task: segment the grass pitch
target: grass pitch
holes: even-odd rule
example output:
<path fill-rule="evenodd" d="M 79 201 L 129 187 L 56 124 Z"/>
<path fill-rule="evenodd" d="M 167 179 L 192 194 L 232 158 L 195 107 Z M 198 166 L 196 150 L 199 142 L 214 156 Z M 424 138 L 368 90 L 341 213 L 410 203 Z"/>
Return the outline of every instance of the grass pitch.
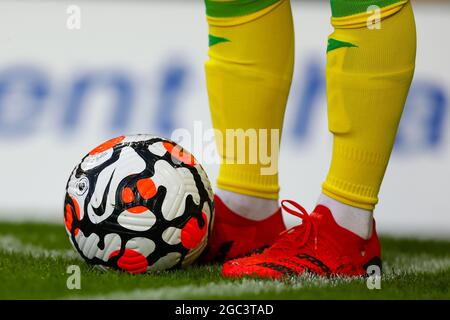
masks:
<path fill-rule="evenodd" d="M 450 299 L 450 241 L 436 241 L 382 237 L 384 271 L 380 290 L 368 290 L 365 278 L 322 278 L 308 275 L 277 281 L 248 279 L 236 280 L 223 279 L 220 275 L 220 265 L 194 266 L 186 270 L 165 271 L 157 274 L 131 275 L 118 271 L 102 272 L 87 265 L 71 247 L 63 226 L 58 225 L 31 223 L 0 223 L 0 299 L 413 299 Z M 78 265 L 81 270 L 81 289 L 68 290 L 66 283 L 69 276 L 66 269 L 71 265 Z"/>

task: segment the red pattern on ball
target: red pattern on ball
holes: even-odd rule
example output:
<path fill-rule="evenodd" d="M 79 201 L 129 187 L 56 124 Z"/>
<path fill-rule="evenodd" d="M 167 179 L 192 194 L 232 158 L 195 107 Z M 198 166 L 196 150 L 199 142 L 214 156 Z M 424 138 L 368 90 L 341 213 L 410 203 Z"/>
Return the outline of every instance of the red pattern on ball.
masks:
<path fill-rule="evenodd" d="M 98 146 L 89 152 L 89 155 L 94 155 L 105 151 L 111 148 L 112 148 L 121 142 L 125 139 L 125 136 L 120 136 L 115 138 L 114 138 L 107 141 Z"/>
<path fill-rule="evenodd" d="M 134 250 L 130 249 L 125 249 L 123 255 L 119 258 L 117 262 L 117 266 L 121 269 L 127 272 L 135 274 L 142 273 L 146 272 L 148 264 L 146 257 L 140 253 Z M 110 259 L 118 255 L 120 251 L 116 250 L 110 254 L 109 259 Z"/>
<path fill-rule="evenodd" d="M 204 237 L 206 233 L 207 229 L 207 219 L 206 214 L 202 211 L 202 216 L 204 223 L 202 228 L 200 228 L 197 218 L 193 217 L 189 220 L 183 228 L 181 232 L 181 241 L 184 247 L 188 249 L 192 249 L 198 246 Z"/>
<path fill-rule="evenodd" d="M 171 154 L 171 156 L 186 164 L 187 165 L 192 167 L 196 165 L 196 161 L 194 157 L 191 153 L 186 150 L 182 149 L 180 146 L 172 144 L 173 143 L 167 142 L 163 142 L 163 145 L 166 150 Z"/>
<path fill-rule="evenodd" d="M 69 232 L 71 231 L 74 216 L 73 215 L 73 211 L 70 205 L 66 203 L 65 209 L 65 213 L 64 218 L 66 227 Z M 80 210 L 79 205 L 77 201 L 74 197 L 71 197 L 72 200 L 74 205 L 75 211 L 75 217 L 79 222 L 80 218 Z M 79 230 L 77 227 L 74 231 L 75 236 L 78 234 Z"/>

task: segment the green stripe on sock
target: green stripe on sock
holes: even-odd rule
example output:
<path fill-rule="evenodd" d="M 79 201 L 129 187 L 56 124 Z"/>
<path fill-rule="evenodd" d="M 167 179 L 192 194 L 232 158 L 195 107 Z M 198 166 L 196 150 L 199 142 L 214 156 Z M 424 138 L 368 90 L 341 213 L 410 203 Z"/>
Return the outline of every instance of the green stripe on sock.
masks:
<path fill-rule="evenodd" d="M 348 47 L 346 48 L 356 47 L 358 47 L 357 46 L 351 43 L 338 40 L 331 38 L 329 39 L 328 40 L 327 53 L 334 50 L 341 48 Z"/>
<path fill-rule="evenodd" d="M 211 17 L 216 17 L 220 18 L 244 16 L 261 10 L 281 0 L 241 0 L 223 1 L 205 0 L 206 10 L 206 14 Z"/>
<path fill-rule="evenodd" d="M 214 36 L 214 35 L 209 34 L 208 36 L 209 38 L 209 47 L 210 47 L 217 44 L 225 42 L 230 42 L 230 40 L 226 38 Z"/>
<path fill-rule="evenodd" d="M 365 12 L 367 12 L 368 8 L 373 5 L 377 6 L 381 8 L 397 3 L 402 2 L 398 0 L 330 0 L 332 13 L 332 16 L 336 18 L 348 16 Z"/>

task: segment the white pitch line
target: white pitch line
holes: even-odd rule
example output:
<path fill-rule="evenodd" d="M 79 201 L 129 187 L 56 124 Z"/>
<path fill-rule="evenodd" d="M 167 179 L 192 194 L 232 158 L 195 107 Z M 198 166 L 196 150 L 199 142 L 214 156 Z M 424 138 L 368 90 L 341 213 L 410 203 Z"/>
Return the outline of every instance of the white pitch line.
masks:
<path fill-rule="evenodd" d="M 247 294 L 261 294 L 266 293 L 279 294 L 291 290 L 300 289 L 310 287 L 322 287 L 331 285 L 322 279 L 318 278 L 312 280 L 296 281 L 291 283 L 287 283 L 278 281 L 267 281 L 252 279 L 245 279 L 238 282 L 230 282 L 208 283 L 200 286 L 192 285 L 188 285 L 176 287 L 164 287 L 152 289 L 140 289 L 127 292 L 121 291 L 114 292 L 104 295 L 99 295 L 90 297 L 80 296 L 80 298 L 97 300 L 106 299 L 129 299 L 136 300 L 189 299 L 203 298 L 208 296 L 220 298 L 227 297 L 234 297 L 239 298 L 240 295 Z M 361 281 L 361 279 L 352 279 L 349 281 Z M 336 280 L 335 285 L 339 284 Z"/>
<path fill-rule="evenodd" d="M 450 269 L 450 257 L 446 257 L 438 258 L 425 254 L 414 255 L 414 256 L 404 254 L 396 257 L 394 261 L 388 261 L 383 263 L 383 276 L 385 276 L 394 278 L 402 274 L 436 273 L 445 270 Z"/>
<path fill-rule="evenodd" d="M 22 255 L 26 255 L 35 258 L 57 258 L 70 259 L 79 258 L 79 255 L 73 250 L 54 250 L 46 249 L 40 246 L 35 245 L 22 242 L 20 239 L 12 235 L 2 235 L 0 238 L 0 251 Z"/>
<path fill-rule="evenodd" d="M 208 297 L 209 296 L 219 298 L 232 297 L 239 298 L 240 295 L 249 294 L 257 294 L 270 293 L 276 295 L 287 291 L 313 287 L 317 288 L 334 287 L 346 283 L 357 282 L 361 282 L 361 285 L 365 285 L 365 280 L 361 278 L 338 277 L 332 278 L 324 278 L 311 275 L 304 275 L 283 281 L 268 281 L 253 279 L 244 279 L 239 281 L 229 282 L 208 283 L 204 285 L 188 285 L 176 287 L 165 287 L 150 289 L 141 289 L 129 291 L 120 291 L 114 292 L 104 295 L 98 295 L 89 297 L 85 296 L 81 296 L 78 298 L 99 300 L 102 299 L 125 299 L 148 300 L 171 299 L 192 299 Z M 415 273 L 435 273 L 450 268 L 450 258 L 435 258 L 428 255 L 420 255 L 413 257 L 403 255 L 396 258 L 392 263 L 384 264 L 385 271 L 382 276 L 382 281 L 394 279 L 400 275 Z M 391 267 L 395 265 L 395 269 Z"/>

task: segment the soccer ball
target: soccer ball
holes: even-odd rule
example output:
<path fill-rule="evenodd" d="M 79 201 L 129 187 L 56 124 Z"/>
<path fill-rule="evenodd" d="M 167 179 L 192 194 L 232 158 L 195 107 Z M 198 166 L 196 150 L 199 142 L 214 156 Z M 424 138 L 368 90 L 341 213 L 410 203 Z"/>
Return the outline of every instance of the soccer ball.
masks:
<path fill-rule="evenodd" d="M 67 183 L 64 207 L 64 217 L 66 229 L 72 244 L 78 253 L 89 263 L 104 269 L 119 269 L 131 273 L 140 273 L 184 267 L 195 261 L 203 251 L 212 228 L 214 215 L 213 194 L 210 183 L 205 171 L 192 155 L 174 142 L 160 137 L 149 135 L 133 135 L 114 138 L 93 149 L 74 169 Z"/>

